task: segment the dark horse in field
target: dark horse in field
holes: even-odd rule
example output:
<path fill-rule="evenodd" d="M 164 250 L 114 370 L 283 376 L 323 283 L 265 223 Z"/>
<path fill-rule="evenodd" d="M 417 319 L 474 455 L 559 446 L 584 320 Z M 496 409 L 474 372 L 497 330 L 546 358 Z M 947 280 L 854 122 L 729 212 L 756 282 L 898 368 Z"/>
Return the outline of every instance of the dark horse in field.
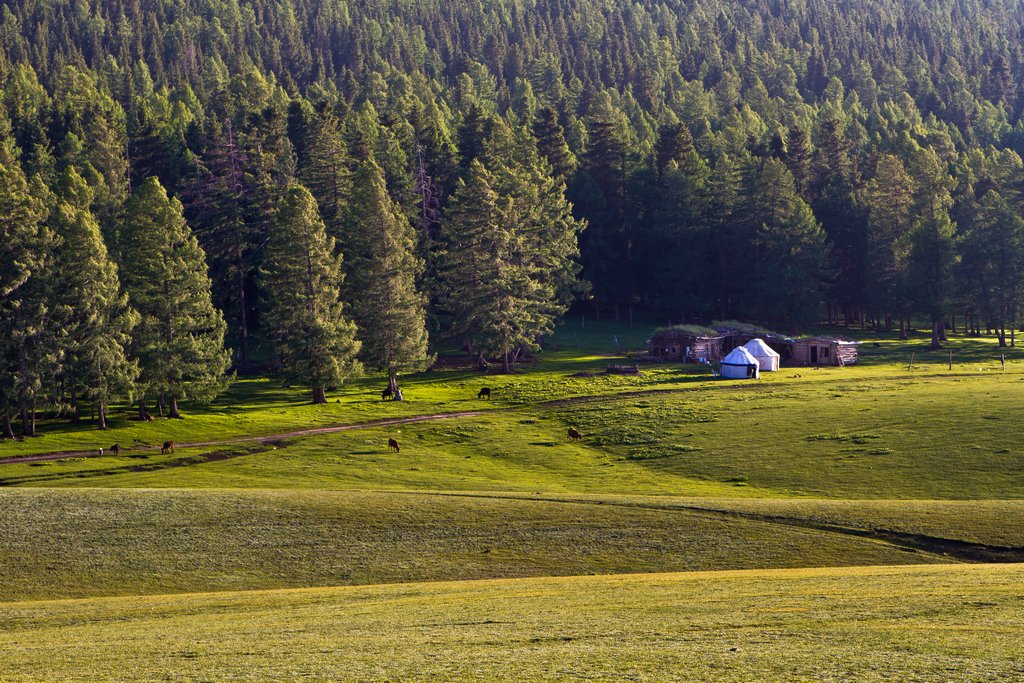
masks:
<path fill-rule="evenodd" d="M 578 440 L 582 438 L 582 434 L 574 428 L 570 427 L 567 432 L 568 436 L 570 440 L 574 441 Z"/>
<path fill-rule="evenodd" d="M 173 441 L 168 440 L 164 442 L 161 448 L 161 454 L 174 453 L 174 445 L 175 445 Z"/>
<path fill-rule="evenodd" d="M 391 388 L 387 386 L 382 392 L 382 400 L 393 400 L 394 394 Z"/>
<path fill-rule="evenodd" d="M 480 389 L 477 396 L 478 399 L 486 398 L 486 399 L 490 400 L 491 396 L 491 388 L 485 387 Z"/>
<path fill-rule="evenodd" d="M 398 442 L 393 438 L 389 438 L 388 442 L 388 446 L 389 450 L 397 453 L 401 451 Z"/>

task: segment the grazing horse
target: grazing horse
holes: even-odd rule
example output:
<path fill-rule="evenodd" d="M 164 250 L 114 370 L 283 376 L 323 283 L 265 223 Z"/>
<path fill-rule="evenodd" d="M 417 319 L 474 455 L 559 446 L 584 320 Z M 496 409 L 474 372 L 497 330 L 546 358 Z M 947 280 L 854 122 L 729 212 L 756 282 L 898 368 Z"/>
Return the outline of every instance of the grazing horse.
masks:
<path fill-rule="evenodd" d="M 161 454 L 174 453 L 174 442 L 169 440 L 164 442 L 161 448 Z"/>
<path fill-rule="evenodd" d="M 397 453 L 401 451 L 398 442 L 393 438 L 389 438 L 388 442 L 388 446 L 389 450 Z"/>
<path fill-rule="evenodd" d="M 119 455 L 120 448 L 119 444 L 113 444 L 109 449 L 115 456 Z"/>
<path fill-rule="evenodd" d="M 485 387 L 480 389 L 477 396 L 477 399 L 486 398 L 490 401 L 491 395 L 491 388 Z"/>
<path fill-rule="evenodd" d="M 382 392 L 382 400 L 393 400 L 393 393 L 391 388 L 387 386 Z"/>
<path fill-rule="evenodd" d="M 582 434 L 574 428 L 570 427 L 567 432 L 568 436 L 570 440 L 574 441 L 578 440 L 582 438 Z"/>

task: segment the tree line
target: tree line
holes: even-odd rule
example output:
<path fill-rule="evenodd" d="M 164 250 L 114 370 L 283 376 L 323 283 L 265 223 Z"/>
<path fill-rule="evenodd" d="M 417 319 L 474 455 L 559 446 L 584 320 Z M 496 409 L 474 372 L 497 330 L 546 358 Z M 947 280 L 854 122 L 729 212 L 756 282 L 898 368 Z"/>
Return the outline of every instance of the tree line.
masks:
<path fill-rule="evenodd" d="M 502 0 L 486 3 L 238 2 L 82 0 L 76 3 L 9 2 L 0 9 L 0 94 L 6 199 L 3 274 L 4 415 L 31 414 L 31 406 L 98 401 L 73 353 L 101 353 L 71 339 L 102 329 L 112 391 L 174 413 L 179 398 L 210 396 L 221 384 L 224 339 L 240 368 L 253 363 L 253 340 L 270 340 L 286 377 L 325 390 L 364 365 L 390 377 L 426 365 L 435 341 L 445 335 L 508 364 L 574 302 L 597 315 L 625 317 L 640 309 L 678 322 L 737 317 L 791 329 L 814 319 L 907 331 L 912 320 L 928 319 L 936 346 L 949 325 L 1014 341 L 1024 260 L 1024 89 L 1024 21 L 1014 0 L 812 2 Z M 76 241 L 89 243 L 95 266 L 74 276 L 60 254 Z M 165 278 L 200 301 L 191 308 L 160 292 Z M 79 329 L 69 316 L 90 305 L 108 311 Z M 106 295 L 87 294 L 75 278 L 104 279 Z M 138 341 L 142 334 L 161 335 L 166 348 Z M 165 243 L 174 255 L 148 263 Z"/>

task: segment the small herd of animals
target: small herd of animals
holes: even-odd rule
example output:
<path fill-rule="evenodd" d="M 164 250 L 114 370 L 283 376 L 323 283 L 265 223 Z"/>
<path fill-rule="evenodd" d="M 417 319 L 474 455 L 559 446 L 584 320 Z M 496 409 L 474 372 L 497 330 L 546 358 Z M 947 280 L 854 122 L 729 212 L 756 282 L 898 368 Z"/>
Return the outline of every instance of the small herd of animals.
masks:
<path fill-rule="evenodd" d="M 382 400 L 403 400 L 401 389 L 393 391 L 389 386 L 382 391 Z M 175 445 L 173 441 L 169 440 L 163 443 L 161 447 L 161 455 L 173 454 Z M 576 441 L 582 439 L 582 435 L 577 429 L 570 427 L 567 431 L 567 436 L 570 441 Z M 393 438 L 388 438 L 388 448 L 389 452 L 400 453 L 400 446 L 397 440 Z M 482 387 L 477 394 L 477 399 L 491 399 L 492 390 L 488 387 Z M 119 444 L 114 444 L 108 450 L 115 456 L 119 455 L 121 448 Z M 104 449 L 100 447 L 99 452 L 100 456 L 104 455 Z M 147 415 L 147 419 L 153 419 Z"/>

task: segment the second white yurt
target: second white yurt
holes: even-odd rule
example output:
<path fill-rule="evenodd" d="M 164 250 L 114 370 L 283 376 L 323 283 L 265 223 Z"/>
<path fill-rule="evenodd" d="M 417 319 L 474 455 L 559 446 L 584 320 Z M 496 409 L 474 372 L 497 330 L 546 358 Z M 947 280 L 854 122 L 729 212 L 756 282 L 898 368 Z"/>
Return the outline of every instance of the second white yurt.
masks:
<path fill-rule="evenodd" d="M 759 374 L 759 364 L 757 359 L 743 346 L 738 346 L 720 362 L 720 373 L 721 377 L 735 379 L 758 378 Z"/>
<path fill-rule="evenodd" d="M 779 354 L 760 338 L 755 338 L 744 344 L 743 348 L 746 348 L 750 353 L 759 363 L 759 370 L 770 372 L 778 371 L 781 358 Z"/>

